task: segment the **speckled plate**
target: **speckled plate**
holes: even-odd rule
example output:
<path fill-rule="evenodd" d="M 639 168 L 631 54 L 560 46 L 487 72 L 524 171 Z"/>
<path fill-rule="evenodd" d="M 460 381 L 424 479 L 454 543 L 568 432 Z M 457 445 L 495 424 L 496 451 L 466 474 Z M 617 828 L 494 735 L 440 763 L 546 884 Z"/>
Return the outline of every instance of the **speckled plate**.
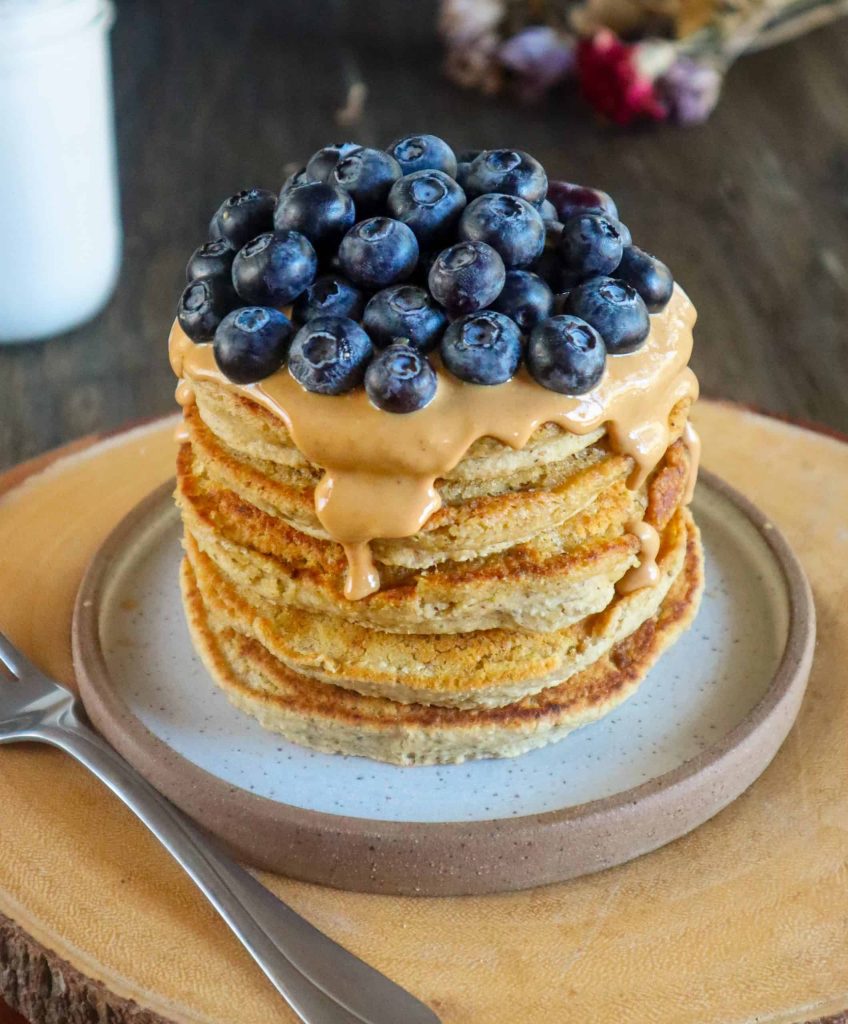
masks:
<path fill-rule="evenodd" d="M 606 718 L 576 732 L 559 743 L 511 760 L 489 760 L 453 766 L 399 768 L 359 758 L 317 753 L 286 742 L 229 705 L 192 650 L 179 596 L 180 524 L 168 484 L 152 494 L 117 527 L 91 565 L 81 587 L 74 619 L 75 664 L 84 701 L 95 726 L 160 790 L 252 864 L 308 880 L 371 892 L 445 895 L 512 890 L 561 880 L 615 865 L 663 845 L 703 823 L 745 790 L 769 764 L 795 719 L 808 677 L 815 632 L 813 601 L 801 567 L 777 530 L 745 499 L 706 471 L 699 482 L 693 511 L 702 530 L 706 556 L 706 592 L 695 625 L 664 656 L 635 695 Z"/>

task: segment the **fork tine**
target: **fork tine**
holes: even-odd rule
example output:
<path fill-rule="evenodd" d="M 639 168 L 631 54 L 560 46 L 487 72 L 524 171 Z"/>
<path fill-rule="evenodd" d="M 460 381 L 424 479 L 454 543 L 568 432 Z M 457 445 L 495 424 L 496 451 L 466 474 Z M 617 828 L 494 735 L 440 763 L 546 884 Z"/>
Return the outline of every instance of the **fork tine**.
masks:
<path fill-rule="evenodd" d="M 4 634 L 0 633 L 0 660 L 19 680 L 28 674 L 37 673 L 37 669 L 8 639 Z"/>

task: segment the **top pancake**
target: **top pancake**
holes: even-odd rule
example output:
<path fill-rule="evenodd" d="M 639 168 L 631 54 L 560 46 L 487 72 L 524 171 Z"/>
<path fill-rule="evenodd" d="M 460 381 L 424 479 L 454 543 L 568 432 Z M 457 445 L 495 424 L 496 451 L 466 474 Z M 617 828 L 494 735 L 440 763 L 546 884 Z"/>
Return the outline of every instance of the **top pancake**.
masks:
<path fill-rule="evenodd" d="M 610 522 L 619 525 L 639 515 L 645 504 L 645 489 L 623 498 L 624 484 L 633 468 L 632 459 L 611 452 L 602 430 L 580 437 L 548 424 L 537 430 L 525 448 L 516 451 L 488 437 L 475 442 L 454 470 L 435 484 L 444 504 L 413 537 L 372 541 L 374 558 L 385 565 L 425 568 L 447 559 L 461 561 L 504 550 L 559 526 L 608 494 L 610 501 L 608 515 L 599 506 L 594 509 L 599 534 L 608 533 Z M 314 489 L 323 474 L 293 446 L 283 423 L 256 403 L 215 384 L 194 383 L 197 405 L 185 411 L 193 449 L 206 478 L 299 532 L 324 540 L 329 539 L 314 510 Z M 678 404 L 670 415 L 671 441 L 679 438 L 685 425 L 689 403 Z"/>
<path fill-rule="evenodd" d="M 282 422 L 254 402 L 219 385 L 195 382 L 197 404 L 185 409 L 189 438 L 178 459 L 178 497 L 187 531 L 196 545 L 235 585 L 259 595 L 273 607 L 291 607 L 338 617 L 368 628 L 408 634 L 456 633 L 504 627 L 544 631 L 559 630 L 603 610 L 614 597 L 616 583 L 639 559 L 639 544 L 627 524 L 644 517 L 662 532 L 681 500 L 689 467 L 686 446 L 674 441 L 653 476 L 635 492 L 626 487 L 633 460 L 611 452 L 603 431 L 580 437 L 548 424 L 539 429 L 519 452 L 487 437 L 475 443 L 447 478 L 435 484 L 445 503 L 414 536 L 371 542 L 381 579 L 381 590 L 360 601 L 349 601 L 343 594 L 346 560 L 342 546 L 330 540 L 314 512 L 314 489 L 322 473 L 293 446 Z M 683 432 L 688 406 L 681 402 L 670 415 L 671 438 Z"/>

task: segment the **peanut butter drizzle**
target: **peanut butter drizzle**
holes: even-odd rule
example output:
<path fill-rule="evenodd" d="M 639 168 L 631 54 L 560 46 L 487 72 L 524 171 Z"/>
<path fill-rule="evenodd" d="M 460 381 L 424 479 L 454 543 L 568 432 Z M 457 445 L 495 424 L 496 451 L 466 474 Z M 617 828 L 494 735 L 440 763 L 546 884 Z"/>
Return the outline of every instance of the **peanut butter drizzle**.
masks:
<path fill-rule="evenodd" d="M 620 594 L 626 594 L 642 588 L 655 585 L 660 579 L 660 570 L 656 560 L 660 546 L 660 536 L 656 529 L 644 520 L 632 520 L 626 524 L 625 531 L 634 535 L 640 543 L 639 563 L 627 571 L 615 586 Z"/>
<path fill-rule="evenodd" d="M 175 322 L 169 342 L 172 369 L 181 379 L 212 382 L 250 398 L 280 418 L 296 446 L 308 460 L 325 470 L 315 493 L 316 514 L 330 537 L 343 545 L 349 558 L 345 596 L 356 600 L 379 590 L 379 576 L 369 553 L 371 539 L 408 537 L 419 531 L 442 503 L 435 482 L 455 467 L 476 440 L 489 436 L 519 451 L 539 427 L 549 422 L 581 436 L 605 425 L 613 448 L 635 461 L 627 486 L 638 489 L 669 447 L 669 413 L 680 400 L 697 398 L 698 382 L 688 365 L 696 312 L 682 289 L 677 288 L 666 309 L 651 317 L 651 333 L 643 348 L 629 355 L 611 356 L 600 384 L 587 395 L 568 397 L 540 387 L 523 367 L 512 381 L 492 387 L 465 384 L 439 366 L 436 398 L 424 409 L 408 415 L 387 414 L 373 406 L 362 388 L 341 396 L 323 396 L 305 391 L 284 368 L 258 384 L 233 385 L 216 365 L 211 344 L 194 344 Z"/>
<path fill-rule="evenodd" d="M 628 593 L 646 586 L 652 586 L 659 580 L 660 572 L 656 560 L 660 545 L 660 536 L 648 522 L 635 520 L 627 524 L 624 530 L 635 535 L 640 544 L 639 564 L 628 571 L 617 584 L 618 593 Z M 682 437 L 689 456 L 689 467 L 682 502 L 685 506 L 690 504 L 693 498 L 699 469 L 701 450 L 700 436 L 688 419 Z"/>
<path fill-rule="evenodd" d="M 192 406 L 195 402 L 195 396 L 194 389 L 190 380 L 184 379 L 180 379 L 175 391 L 175 400 L 181 407 L 186 408 Z"/>
<path fill-rule="evenodd" d="M 185 379 L 181 379 L 178 384 L 175 391 L 175 400 L 182 408 L 187 408 L 193 405 L 195 401 L 195 396 L 194 389 L 190 381 Z M 174 439 L 179 445 L 190 440 L 190 434 L 186 425 L 185 420 L 180 420 L 175 429 L 174 434 Z"/>

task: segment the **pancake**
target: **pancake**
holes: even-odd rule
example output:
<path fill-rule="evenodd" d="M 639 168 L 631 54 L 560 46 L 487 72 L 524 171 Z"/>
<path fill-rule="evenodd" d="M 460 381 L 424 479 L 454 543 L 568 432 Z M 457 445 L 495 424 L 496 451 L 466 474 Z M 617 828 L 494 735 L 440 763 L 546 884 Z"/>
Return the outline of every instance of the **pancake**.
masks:
<path fill-rule="evenodd" d="M 380 564 L 381 590 L 356 603 L 343 596 L 345 563 L 342 546 L 307 535 L 207 478 L 193 444 L 184 446 L 178 461 L 178 498 L 187 530 L 196 544 L 226 576 L 275 605 L 290 605 L 304 610 L 338 616 L 361 625 L 397 633 L 453 633 L 496 628 L 519 628 L 540 631 L 559 630 L 603 610 L 613 598 L 617 581 L 638 561 L 639 542 L 626 528 L 628 521 L 647 515 L 651 524 L 662 530 L 682 499 L 688 468 L 687 448 L 678 440 L 671 448 L 645 488 L 633 493 L 621 478 L 600 492 L 590 504 L 558 525 L 536 533 L 532 539 L 483 556 L 462 560 L 443 560 L 424 572 Z M 521 492 L 525 501 L 532 502 L 536 492 Z"/>
<path fill-rule="evenodd" d="M 413 537 L 377 539 L 371 543 L 374 557 L 384 564 L 423 569 L 444 559 L 463 560 L 498 551 L 529 540 L 539 532 L 562 523 L 596 500 L 616 483 L 624 483 L 633 470 L 632 459 L 610 452 L 602 432 L 581 437 L 551 433 L 543 426 L 526 447 L 518 452 L 488 438 L 489 447 L 476 443 L 477 454 L 463 459 L 455 469 L 457 477 L 436 482 L 443 504 Z M 250 444 L 257 418 L 262 426 L 269 413 L 240 396 L 217 394 L 209 413 L 210 384 L 194 406 L 186 410 L 185 417 L 198 470 L 217 488 L 228 491 L 301 533 L 320 539 L 330 539 L 317 518 L 313 492 L 321 471 L 305 462 L 295 468 L 280 460 L 290 449 L 280 445 L 274 450 L 268 441 Z M 679 438 L 685 426 L 688 402 L 681 402 L 670 412 L 671 443 Z M 229 423 L 239 413 L 254 427 L 245 436 Z M 219 405 L 225 405 L 231 412 L 222 429 Z M 266 457 L 251 454 L 260 446 Z M 625 510 L 624 519 L 634 510 Z"/>
<path fill-rule="evenodd" d="M 665 649 L 686 629 L 696 612 L 703 585 L 703 557 L 698 531 L 688 513 L 684 513 L 687 538 L 684 564 L 656 613 L 592 664 L 564 682 L 504 707 L 472 710 L 402 703 L 379 697 L 364 695 L 294 673 L 256 639 L 228 626 L 215 629 L 203 600 L 189 559 L 184 560 L 181 578 L 185 608 L 193 640 L 206 666 L 234 705 L 257 718 L 263 726 L 297 743 L 323 751 L 363 756 L 401 765 L 461 762 L 471 758 L 510 757 L 561 739 L 571 731 L 605 715 L 634 692 Z"/>
<path fill-rule="evenodd" d="M 352 602 L 344 597 L 344 567 L 329 571 L 305 566 L 302 560 L 286 560 L 232 540 L 218 530 L 215 523 L 198 515 L 198 506 L 186 503 L 180 494 L 185 527 L 200 548 L 229 576 L 270 601 L 336 616 L 374 628 L 400 633 L 451 633 L 504 626 L 546 630 L 560 628 L 603 609 L 612 597 L 616 581 L 638 560 L 638 542 L 630 534 L 599 538 L 571 550 L 557 550 L 558 536 L 538 538 L 540 545 L 520 545 L 504 553 L 458 563 L 442 563 L 439 567 L 399 579 L 383 576 L 381 589 L 364 600 Z"/>
<path fill-rule="evenodd" d="M 563 523 L 592 505 L 598 532 L 611 521 L 619 522 L 640 511 L 636 506 L 639 495 L 628 491 L 625 482 L 628 472 L 628 460 L 596 459 L 593 465 L 577 468 L 555 487 L 530 490 L 483 499 L 475 499 L 450 510 L 441 510 L 442 527 L 437 530 L 421 530 L 414 537 L 373 543 L 374 558 L 383 566 L 417 569 L 429 567 L 443 561 L 467 561 L 530 541 L 542 532 Z M 224 517 L 239 518 L 267 535 L 276 533 L 287 547 L 292 545 L 316 551 L 323 546 L 309 544 L 310 540 L 329 542 L 326 532 L 306 523 L 294 513 L 291 486 L 273 478 L 266 467 L 244 464 L 223 455 L 205 430 L 193 427 L 190 462 L 180 457 L 178 467 L 181 489 L 188 499 L 201 494 L 212 497 Z M 313 492 L 310 488 L 303 498 L 313 512 Z M 342 551 L 339 545 L 324 545 L 325 550 Z M 193 477 L 190 487 L 184 482 Z"/>
<path fill-rule="evenodd" d="M 196 381 L 193 386 L 198 411 L 204 423 L 228 448 L 247 457 L 291 469 L 316 483 L 320 474 L 296 447 L 280 419 L 251 399 L 209 382 Z M 481 438 L 474 442 L 457 465 L 444 476 L 443 484 L 492 480 L 499 481 L 532 467 L 560 461 L 589 447 L 605 435 L 602 427 L 583 436 L 564 431 L 553 424 L 546 424 L 537 430 L 523 449 L 515 450 L 492 438 Z M 450 501 L 451 493 L 449 487 L 443 493 L 444 500 Z"/>
<path fill-rule="evenodd" d="M 227 577 L 188 534 L 184 546 L 210 623 L 217 632 L 230 628 L 261 643 L 289 669 L 312 679 L 400 702 L 467 708 L 502 706 L 561 682 L 595 662 L 656 612 L 682 569 L 686 549 L 688 512 L 678 512 L 664 531 L 658 564 L 661 574 L 658 584 L 615 597 L 601 613 L 584 618 L 566 629 L 550 632 L 498 629 L 444 635 L 410 634 L 401 636 L 364 627 L 339 618 L 266 601 L 255 590 Z"/>

